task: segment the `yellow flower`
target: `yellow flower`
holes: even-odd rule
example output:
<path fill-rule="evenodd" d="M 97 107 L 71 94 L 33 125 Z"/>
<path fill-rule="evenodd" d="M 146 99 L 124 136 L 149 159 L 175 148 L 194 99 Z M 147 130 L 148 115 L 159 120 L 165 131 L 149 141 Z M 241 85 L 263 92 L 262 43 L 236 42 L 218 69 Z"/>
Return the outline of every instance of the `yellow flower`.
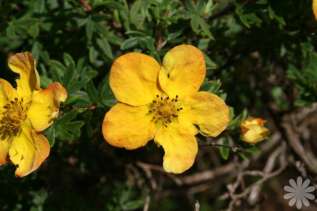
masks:
<path fill-rule="evenodd" d="M 243 121 L 240 126 L 241 132 L 241 139 L 246 142 L 252 144 L 254 144 L 264 140 L 269 135 L 269 131 L 265 126 L 264 128 L 265 120 L 258 118 L 249 117 L 249 118 Z"/>
<path fill-rule="evenodd" d="M 39 133 L 51 125 L 58 114 L 60 102 L 64 102 L 67 97 L 67 92 L 61 84 L 57 83 L 52 83 L 45 89 L 40 89 L 40 79 L 36 67 L 36 62 L 29 52 L 15 54 L 9 58 L 8 65 L 13 72 L 19 74 L 20 78 L 16 80 L 17 88 L 13 88 L 10 83 L 3 79 L 0 79 L 0 166 L 10 161 L 17 166 L 15 174 L 20 177 L 25 176 L 37 169 L 48 156 L 50 151 L 50 147 L 46 137 Z"/>
<path fill-rule="evenodd" d="M 316 20 L 317 18 L 317 0 L 313 0 L 313 4 L 312 7 L 315 18 Z"/>
<path fill-rule="evenodd" d="M 229 120 L 229 108 L 221 98 L 211 93 L 198 91 L 205 77 L 206 71 L 204 56 L 200 50 L 193 46 L 189 45 L 179 45 L 169 51 L 165 56 L 161 65 L 153 58 L 141 53 L 128 53 L 116 59 L 111 67 L 110 76 L 110 86 L 118 102 L 106 113 L 102 128 L 104 138 L 110 144 L 116 147 L 120 147 L 132 150 L 146 145 L 148 141 L 153 139 L 158 144 L 162 146 L 165 152 L 163 164 L 164 169 L 168 172 L 177 173 L 181 173 L 188 169 L 193 165 L 198 149 L 197 142 L 195 136 L 199 131 L 203 134 L 209 136 L 217 136 L 227 127 Z"/>

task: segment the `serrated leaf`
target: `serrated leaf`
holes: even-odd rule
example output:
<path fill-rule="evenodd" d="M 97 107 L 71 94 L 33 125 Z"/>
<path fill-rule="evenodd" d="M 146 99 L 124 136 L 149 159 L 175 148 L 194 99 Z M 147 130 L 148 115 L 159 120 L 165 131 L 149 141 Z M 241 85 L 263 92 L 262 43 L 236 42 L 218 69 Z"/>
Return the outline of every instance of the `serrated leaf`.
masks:
<path fill-rule="evenodd" d="M 73 141 L 74 140 L 80 137 L 81 132 L 81 128 L 84 124 L 84 122 L 83 121 L 75 120 L 78 114 L 79 113 L 75 111 L 71 111 L 66 113 L 65 113 L 61 118 L 56 121 L 55 125 L 56 137 L 61 140 Z"/>

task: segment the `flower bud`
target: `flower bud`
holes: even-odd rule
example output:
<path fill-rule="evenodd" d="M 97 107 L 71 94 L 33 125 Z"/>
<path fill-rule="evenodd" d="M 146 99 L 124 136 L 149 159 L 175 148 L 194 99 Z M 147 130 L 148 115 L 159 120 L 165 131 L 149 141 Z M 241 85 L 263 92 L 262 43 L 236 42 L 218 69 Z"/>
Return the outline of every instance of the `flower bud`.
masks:
<path fill-rule="evenodd" d="M 249 117 L 241 123 L 240 127 L 241 133 L 241 139 L 245 142 L 252 144 L 255 144 L 262 141 L 268 136 L 269 132 L 268 128 L 264 127 L 264 125 L 266 121 L 260 118 L 257 118 Z"/>

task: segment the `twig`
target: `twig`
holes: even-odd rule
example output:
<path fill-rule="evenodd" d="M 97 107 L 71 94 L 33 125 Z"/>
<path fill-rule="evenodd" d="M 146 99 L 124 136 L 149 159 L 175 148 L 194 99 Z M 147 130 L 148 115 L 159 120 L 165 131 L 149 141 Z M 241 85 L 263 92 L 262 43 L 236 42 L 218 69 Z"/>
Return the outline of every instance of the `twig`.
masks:
<path fill-rule="evenodd" d="M 151 172 L 152 170 L 160 172 L 171 178 L 177 185 L 181 185 L 182 183 L 182 181 L 177 177 L 173 175 L 168 173 L 160 166 L 155 165 L 142 162 L 139 161 L 135 164 L 138 166 L 142 169 L 143 169 L 146 175 L 151 182 L 151 184 L 155 187 L 157 187 L 156 183 L 153 177 Z"/>
<path fill-rule="evenodd" d="M 147 196 L 145 199 L 144 208 L 143 206 L 143 211 L 148 211 L 150 206 L 150 200 L 151 200 L 150 196 Z"/>
<path fill-rule="evenodd" d="M 286 158 L 285 157 L 286 145 L 284 144 L 272 153 L 267 162 L 264 168 L 264 172 L 262 178 L 250 185 L 241 192 L 242 193 L 236 194 L 235 192 L 237 189 L 244 176 L 249 175 L 254 175 L 259 176 L 260 174 L 256 171 L 257 173 L 252 172 L 251 174 L 247 172 L 243 172 L 239 174 L 237 179 L 235 183 L 228 188 L 229 192 L 229 195 L 232 199 L 230 203 L 229 204 L 227 211 L 231 211 L 234 210 L 234 207 L 237 202 L 241 199 L 245 197 L 250 194 L 254 187 L 258 187 L 260 186 L 268 180 L 280 174 L 287 166 Z M 272 172 L 268 170 L 274 170 L 275 163 L 278 157 L 280 157 L 280 168 Z"/>
<path fill-rule="evenodd" d="M 83 7 L 86 12 L 90 12 L 92 10 L 92 6 L 85 0 L 80 0 L 80 3 Z"/>
<path fill-rule="evenodd" d="M 311 171 L 315 174 L 317 174 L 317 160 L 315 156 L 309 151 L 304 149 L 303 145 L 301 144 L 299 135 L 294 130 L 294 123 L 292 118 L 290 117 L 285 117 L 283 122 L 282 125 L 285 131 L 285 134 L 290 145 L 297 155 L 301 158 L 308 168 Z"/>
<path fill-rule="evenodd" d="M 200 205 L 199 201 L 196 201 L 195 204 L 194 211 L 200 211 Z"/>
<path fill-rule="evenodd" d="M 208 146 L 217 147 L 217 148 L 220 147 L 228 148 L 233 152 L 245 151 L 246 150 L 238 146 L 232 146 L 228 145 L 220 144 L 214 142 L 202 143 L 200 141 L 199 146 L 206 147 Z"/>
<path fill-rule="evenodd" d="M 229 163 L 229 164 L 221 166 L 211 170 L 208 170 L 190 175 L 186 176 L 180 178 L 181 184 L 191 185 L 203 182 L 214 179 L 215 178 L 229 173 L 233 171 L 236 167 L 237 166 L 233 163 Z"/>

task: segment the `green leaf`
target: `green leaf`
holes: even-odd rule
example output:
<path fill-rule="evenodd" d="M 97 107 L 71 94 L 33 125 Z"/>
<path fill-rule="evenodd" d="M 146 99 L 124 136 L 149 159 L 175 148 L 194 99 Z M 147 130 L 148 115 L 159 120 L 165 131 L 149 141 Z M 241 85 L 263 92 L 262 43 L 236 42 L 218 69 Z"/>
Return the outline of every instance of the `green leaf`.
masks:
<path fill-rule="evenodd" d="M 40 31 L 39 24 L 37 23 L 35 23 L 31 25 L 30 26 L 28 29 L 28 33 L 34 38 L 38 37 Z"/>
<path fill-rule="evenodd" d="M 138 43 L 138 39 L 137 37 L 133 37 L 128 39 L 127 39 L 122 43 L 121 48 L 122 50 L 126 50 L 131 48 L 137 45 Z"/>
<path fill-rule="evenodd" d="M 223 92 L 221 89 L 222 84 L 220 80 L 212 80 L 210 81 L 204 81 L 204 83 L 202 85 L 201 89 L 204 91 L 210 92 L 218 95 L 222 94 Z"/>
<path fill-rule="evenodd" d="M 87 39 L 88 43 L 91 43 L 92 39 L 95 29 L 95 24 L 92 20 L 90 16 L 89 16 L 86 21 L 86 27 L 85 27 Z"/>
<path fill-rule="evenodd" d="M 125 203 L 121 206 L 123 210 L 127 210 L 127 211 L 131 210 L 135 210 L 143 207 L 144 203 L 144 200 L 141 199 L 137 200 L 129 201 Z"/>
<path fill-rule="evenodd" d="M 103 54 L 107 56 L 105 57 L 107 57 L 112 60 L 113 58 L 112 50 L 110 45 L 107 39 L 103 38 L 98 38 L 96 42 L 97 42 L 98 47 L 102 50 Z"/>
<path fill-rule="evenodd" d="M 71 111 L 66 113 L 61 117 L 61 118 L 56 121 L 54 125 L 55 129 L 55 137 L 61 140 L 72 141 L 79 138 L 81 133 L 81 128 L 84 124 L 84 122 L 82 121 L 76 120 L 77 117 L 79 113 L 76 111 Z"/>
<path fill-rule="evenodd" d="M 220 146 L 219 149 L 220 154 L 222 158 L 222 159 L 227 160 L 228 160 L 230 153 L 229 142 L 228 138 L 225 137 L 220 140 L 222 140 L 221 144 L 224 146 Z"/>
<path fill-rule="evenodd" d="M 55 143 L 56 137 L 56 133 L 55 128 L 56 127 L 53 126 L 49 127 L 49 128 L 45 130 L 45 135 L 47 138 L 51 147 L 53 147 Z"/>

